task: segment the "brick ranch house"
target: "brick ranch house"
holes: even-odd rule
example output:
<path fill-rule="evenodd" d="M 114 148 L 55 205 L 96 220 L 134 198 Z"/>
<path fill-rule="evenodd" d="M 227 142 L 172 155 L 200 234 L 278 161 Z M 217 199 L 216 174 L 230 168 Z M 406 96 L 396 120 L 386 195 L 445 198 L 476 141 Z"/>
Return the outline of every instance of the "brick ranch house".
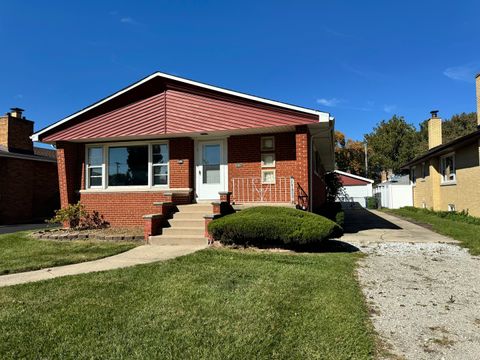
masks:
<path fill-rule="evenodd" d="M 54 150 L 34 147 L 30 137 L 33 132 L 33 122 L 22 116 L 23 110 L 19 108 L 12 108 L 11 111 L 0 117 L 0 224 L 12 224 L 36 221 L 52 216 L 54 211 L 59 205 L 59 194 L 56 156 Z"/>
<path fill-rule="evenodd" d="M 33 140 L 56 145 L 59 170 L 59 182 L 62 208 L 80 200 L 88 210 L 97 210 L 114 226 L 143 226 L 142 215 L 158 212 L 157 203 L 172 202 L 177 205 L 216 200 L 220 198 L 219 193 L 231 192 L 231 200 L 236 203 L 265 203 L 294 204 L 305 209 L 320 207 L 325 201 L 324 173 L 333 169 L 333 118 L 327 113 L 244 94 L 157 72 L 33 134 Z"/>

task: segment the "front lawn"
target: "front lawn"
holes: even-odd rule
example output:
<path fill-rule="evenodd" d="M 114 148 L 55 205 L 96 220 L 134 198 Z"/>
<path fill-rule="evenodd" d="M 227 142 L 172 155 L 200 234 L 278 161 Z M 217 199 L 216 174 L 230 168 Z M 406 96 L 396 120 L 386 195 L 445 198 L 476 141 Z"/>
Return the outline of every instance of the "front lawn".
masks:
<path fill-rule="evenodd" d="M 40 240 L 29 236 L 27 232 L 18 232 L 14 233 L 0 235 L 0 275 L 44 268 L 87 261 L 109 256 L 128 250 L 138 245 L 140 243 L 126 242 L 86 241 L 66 241 Z"/>
<path fill-rule="evenodd" d="M 399 209 L 383 209 L 385 212 L 412 220 L 421 224 L 425 224 L 434 231 L 460 241 L 462 246 L 467 247 L 472 255 L 480 255 L 480 219 L 458 213 L 437 212 L 425 209 L 421 209 L 410 207 L 406 207 Z"/>
<path fill-rule="evenodd" d="M 329 254 L 293 254 L 210 249 L 168 261 L 105 272 L 82 275 L 0 289 L 0 358 L 39 358 L 114 359 L 127 358 L 152 359 L 371 359 L 374 352 L 374 337 L 362 295 L 355 277 L 355 264 L 360 255 L 343 253 Z"/>

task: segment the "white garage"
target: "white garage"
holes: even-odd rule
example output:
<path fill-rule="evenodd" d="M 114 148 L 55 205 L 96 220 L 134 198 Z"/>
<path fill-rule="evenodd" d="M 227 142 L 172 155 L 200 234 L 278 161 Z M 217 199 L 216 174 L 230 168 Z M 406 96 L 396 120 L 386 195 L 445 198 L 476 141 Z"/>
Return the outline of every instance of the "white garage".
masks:
<path fill-rule="evenodd" d="M 341 193 L 338 197 L 338 200 L 343 203 L 357 203 L 363 207 L 366 207 L 366 197 L 373 197 L 373 192 L 372 188 L 373 180 L 356 175 L 341 171 L 335 169 L 335 172 L 339 177 L 343 185 Z"/>

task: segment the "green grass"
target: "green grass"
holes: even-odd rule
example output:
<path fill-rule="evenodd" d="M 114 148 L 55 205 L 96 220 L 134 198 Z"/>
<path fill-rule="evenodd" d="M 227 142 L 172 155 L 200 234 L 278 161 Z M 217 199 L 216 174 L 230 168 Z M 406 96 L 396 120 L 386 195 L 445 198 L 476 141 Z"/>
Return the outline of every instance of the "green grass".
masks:
<path fill-rule="evenodd" d="M 138 243 L 128 242 L 68 241 L 41 240 L 30 237 L 27 232 L 17 232 L 15 233 L 0 235 L 0 275 L 5 274 L 32 270 L 92 260 L 116 254 L 130 249 L 138 245 Z"/>
<path fill-rule="evenodd" d="M 300 254 L 262 253 L 251 251 L 209 249 L 168 261 L 105 272 L 82 275 L 0 289 L 0 358 L 153 359 L 369 359 L 373 357 L 375 341 L 362 295 L 354 275 L 356 262 L 360 255 L 343 253 L 329 254 Z"/>
<path fill-rule="evenodd" d="M 460 245 L 467 247 L 472 255 L 480 255 L 480 219 L 475 218 L 459 213 L 460 214 L 441 212 L 436 212 L 429 210 L 409 207 L 398 209 L 383 209 L 385 212 L 409 219 L 419 223 L 428 225 L 434 231 L 460 241 Z"/>

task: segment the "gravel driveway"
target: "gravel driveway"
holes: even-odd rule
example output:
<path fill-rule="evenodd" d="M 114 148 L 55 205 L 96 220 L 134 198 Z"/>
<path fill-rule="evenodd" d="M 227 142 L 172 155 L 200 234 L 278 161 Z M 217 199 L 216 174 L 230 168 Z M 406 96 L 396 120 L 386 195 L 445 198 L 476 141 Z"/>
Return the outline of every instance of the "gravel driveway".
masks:
<path fill-rule="evenodd" d="M 374 327 L 382 339 L 385 347 L 393 356 L 385 358 L 404 359 L 452 359 L 459 360 L 480 359 L 480 257 L 472 256 L 449 239 L 406 221 L 379 212 L 369 213 L 364 210 L 351 212 L 346 215 L 361 224 L 360 229 L 351 228 L 343 240 L 355 245 L 368 255 L 359 264 L 358 277 L 369 306 Z M 380 218 L 379 228 L 375 227 L 375 218 Z"/>

